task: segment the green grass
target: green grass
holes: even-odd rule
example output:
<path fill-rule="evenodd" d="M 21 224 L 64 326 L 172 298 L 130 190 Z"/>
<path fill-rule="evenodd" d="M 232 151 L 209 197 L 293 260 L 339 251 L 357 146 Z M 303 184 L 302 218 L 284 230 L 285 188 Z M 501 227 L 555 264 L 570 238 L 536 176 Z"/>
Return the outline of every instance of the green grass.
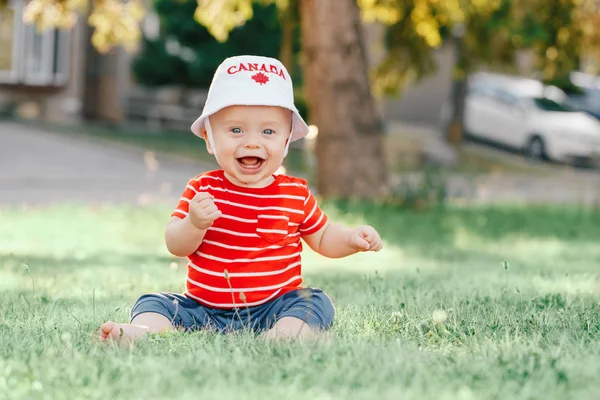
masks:
<path fill-rule="evenodd" d="M 415 213 L 349 205 L 327 206 L 330 215 L 348 224 L 368 222 L 378 227 L 386 243 L 385 251 L 332 261 L 305 251 L 306 283 L 325 289 L 337 305 L 337 318 L 328 340 L 316 343 L 269 344 L 246 334 L 222 336 L 206 332 L 152 336 L 132 347 L 120 348 L 91 340 L 100 323 L 109 319 L 126 322 L 131 305 L 141 293 L 153 291 L 180 291 L 184 283 L 184 263 L 169 256 L 163 245 L 163 231 L 170 207 L 141 208 L 122 206 L 90 207 L 67 205 L 49 208 L 0 210 L 0 399 L 178 399 L 305 398 L 328 399 L 595 399 L 600 391 L 600 245 L 600 213 L 582 210 L 533 208 L 451 209 Z"/>

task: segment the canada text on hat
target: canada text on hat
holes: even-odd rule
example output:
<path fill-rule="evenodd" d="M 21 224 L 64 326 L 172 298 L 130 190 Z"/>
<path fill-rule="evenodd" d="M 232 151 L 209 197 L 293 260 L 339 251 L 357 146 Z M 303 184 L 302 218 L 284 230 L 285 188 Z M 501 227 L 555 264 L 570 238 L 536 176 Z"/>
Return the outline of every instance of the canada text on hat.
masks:
<path fill-rule="evenodd" d="M 290 142 L 300 139 L 308 133 L 308 126 L 299 113 L 294 103 L 294 96 L 292 80 L 284 65 L 278 60 L 270 57 L 243 55 L 225 59 L 218 67 L 213 78 L 202 114 L 191 126 L 192 132 L 198 136 L 202 137 L 202 132 L 205 127 L 209 141 L 214 150 L 214 143 L 208 117 L 226 107 L 236 105 L 277 106 L 289 109 L 292 113 L 292 132 L 286 147 L 286 154 Z"/>

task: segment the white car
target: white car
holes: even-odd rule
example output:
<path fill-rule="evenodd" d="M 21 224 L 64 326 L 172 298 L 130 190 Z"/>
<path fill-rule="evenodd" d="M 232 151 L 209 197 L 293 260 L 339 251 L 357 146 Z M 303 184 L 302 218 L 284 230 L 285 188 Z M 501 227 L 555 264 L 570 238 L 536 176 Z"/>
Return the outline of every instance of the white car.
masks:
<path fill-rule="evenodd" d="M 600 122 L 584 112 L 576 111 L 560 103 L 565 99 L 564 93 L 558 88 L 544 85 L 537 80 L 486 73 L 478 73 L 470 77 L 465 105 L 464 127 L 467 135 L 504 146 L 524 151 L 527 156 L 537 159 L 547 159 L 562 162 L 580 164 L 597 164 L 600 156 Z M 447 124 L 451 111 L 447 105 L 442 112 L 442 122 Z"/>

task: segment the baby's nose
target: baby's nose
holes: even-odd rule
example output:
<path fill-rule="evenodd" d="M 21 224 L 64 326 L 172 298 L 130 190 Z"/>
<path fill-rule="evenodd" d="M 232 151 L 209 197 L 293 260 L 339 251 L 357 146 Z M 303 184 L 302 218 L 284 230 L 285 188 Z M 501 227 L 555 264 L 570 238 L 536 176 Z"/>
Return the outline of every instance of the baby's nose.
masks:
<path fill-rule="evenodd" d="M 253 141 L 247 141 L 244 145 L 245 148 L 254 149 L 259 148 L 260 146 L 257 142 Z"/>
<path fill-rule="evenodd" d="M 246 148 L 252 148 L 252 149 L 260 147 L 260 145 L 258 137 L 255 135 L 250 134 L 245 137 L 244 146 Z"/>

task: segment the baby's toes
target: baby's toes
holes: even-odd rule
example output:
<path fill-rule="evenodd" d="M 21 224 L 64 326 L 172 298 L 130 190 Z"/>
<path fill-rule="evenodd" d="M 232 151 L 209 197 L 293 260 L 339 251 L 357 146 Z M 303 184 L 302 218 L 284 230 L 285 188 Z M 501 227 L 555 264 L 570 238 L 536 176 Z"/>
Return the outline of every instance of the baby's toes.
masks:
<path fill-rule="evenodd" d="M 120 332 L 121 330 L 119 324 L 109 321 L 101 325 L 100 330 L 99 337 L 101 340 L 105 340 L 109 339 L 118 340 L 120 337 Z"/>

